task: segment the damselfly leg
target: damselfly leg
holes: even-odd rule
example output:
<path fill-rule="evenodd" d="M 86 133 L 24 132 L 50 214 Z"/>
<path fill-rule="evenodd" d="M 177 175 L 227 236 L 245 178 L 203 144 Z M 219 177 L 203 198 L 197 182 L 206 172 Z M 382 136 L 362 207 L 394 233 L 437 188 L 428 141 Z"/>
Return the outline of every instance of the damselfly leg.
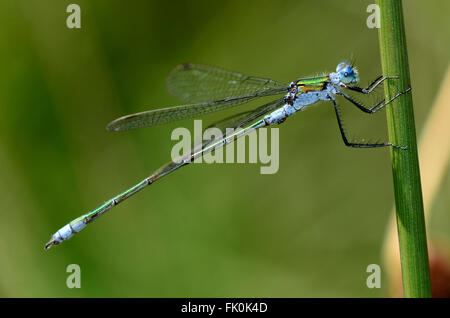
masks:
<path fill-rule="evenodd" d="M 340 112 L 335 98 L 331 95 L 328 96 L 333 103 L 339 128 L 344 144 L 349 147 L 358 148 L 372 148 L 385 147 L 390 146 L 394 148 L 405 150 L 407 149 L 407 147 L 399 146 L 388 142 L 380 143 L 359 143 L 349 142 L 347 137 L 343 126 Z M 408 91 L 410 90 L 410 88 L 400 93 L 395 96 L 378 108 L 375 108 L 379 105 L 374 105 L 375 110 L 365 108 L 365 107 L 360 104 L 355 104 L 358 108 L 362 109 L 366 109 L 372 113 L 377 111 Z M 353 102 L 350 98 L 349 100 Z M 343 96 L 346 97 L 346 95 Z"/>
<path fill-rule="evenodd" d="M 372 114 L 378 111 L 400 96 L 412 90 L 409 88 L 397 94 L 386 102 L 385 103 L 385 99 L 383 99 L 371 107 L 366 107 L 361 103 L 357 101 L 347 94 L 341 91 L 337 93 L 341 95 L 356 106 L 361 110 L 366 113 Z M 345 86 L 345 88 L 359 93 L 366 94 L 370 94 L 375 88 L 381 84 L 386 80 L 391 79 L 398 79 L 398 76 L 380 76 L 374 80 L 367 88 L 363 88 L 356 86 Z"/>
<path fill-rule="evenodd" d="M 369 94 L 378 86 L 386 80 L 391 79 L 398 79 L 398 76 L 380 76 L 374 80 L 367 88 L 363 88 L 356 86 L 348 86 L 345 88 L 364 94 Z"/>

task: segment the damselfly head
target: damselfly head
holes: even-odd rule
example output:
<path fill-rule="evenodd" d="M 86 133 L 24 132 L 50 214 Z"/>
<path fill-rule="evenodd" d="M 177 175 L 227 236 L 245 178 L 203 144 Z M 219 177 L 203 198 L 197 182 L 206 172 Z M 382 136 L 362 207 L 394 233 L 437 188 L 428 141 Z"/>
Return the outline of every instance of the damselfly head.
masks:
<path fill-rule="evenodd" d="M 357 68 L 354 68 L 351 64 L 344 62 L 337 65 L 336 71 L 338 75 L 341 82 L 345 84 L 351 84 L 356 83 L 359 81 Z"/>

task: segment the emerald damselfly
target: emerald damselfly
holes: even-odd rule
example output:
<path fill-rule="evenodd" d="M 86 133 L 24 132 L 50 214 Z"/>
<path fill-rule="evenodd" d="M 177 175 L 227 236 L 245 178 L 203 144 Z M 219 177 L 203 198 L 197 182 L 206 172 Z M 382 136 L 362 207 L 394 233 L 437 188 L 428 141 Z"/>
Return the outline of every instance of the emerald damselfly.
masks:
<path fill-rule="evenodd" d="M 375 113 L 400 96 L 408 92 L 410 88 L 398 93 L 387 101 L 383 100 L 368 108 L 350 96 L 344 90 L 368 95 L 385 80 L 399 78 L 395 76 L 381 76 L 376 79 L 365 89 L 355 85 L 359 82 L 357 69 L 351 64 L 344 62 L 337 65 L 336 71 L 322 76 L 297 79 L 288 84 L 269 79 L 249 76 L 215 67 L 195 64 L 183 64 L 174 69 L 167 78 L 167 86 L 170 93 L 176 97 L 190 104 L 146 111 L 121 117 L 108 124 L 107 129 L 113 131 L 120 131 L 168 123 L 178 120 L 195 117 L 241 105 L 262 97 L 284 95 L 250 111 L 241 112 L 214 125 L 223 132 L 222 136 L 199 144 L 193 147 L 190 153 L 168 163 L 134 186 L 107 201 L 95 209 L 75 219 L 56 232 L 45 246 L 45 250 L 70 238 L 104 213 L 139 191 L 181 167 L 187 165 L 205 154 L 213 151 L 259 128 L 282 123 L 290 116 L 320 101 L 330 101 L 333 105 L 340 133 L 345 145 L 354 148 L 372 148 L 389 146 L 399 149 L 407 148 L 387 142 L 379 143 L 360 143 L 349 141 L 342 124 L 341 114 L 335 96 L 342 96 L 362 111 L 369 114 Z M 226 134 L 227 128 L 233 128 L 234 133 Z"/>

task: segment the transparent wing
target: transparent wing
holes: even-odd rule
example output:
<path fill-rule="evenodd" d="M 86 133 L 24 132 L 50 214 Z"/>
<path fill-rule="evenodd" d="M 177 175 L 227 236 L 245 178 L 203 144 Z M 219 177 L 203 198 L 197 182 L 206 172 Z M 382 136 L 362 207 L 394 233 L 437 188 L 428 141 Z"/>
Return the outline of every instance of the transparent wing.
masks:
<path fill-rule="evenodd" d="M 286 90 L 287 84 L 264 78 L 251 77 L 240 73 L 230 71 L 215 67 L 196 64 L 183 64 L 176 67 L 168 76 L 166 82 L 169 93 L 184 102 L 193 103 L 203 102 L 256 94 L 256 93 L 280 89 Z"/>
<path fill-rule="evenodd" d="M 254 124 L 260 121 L 258 118 L 276 109 L 286 103 L 282 100 L 275 100 L 261 106 L 251 111 L 243 112 L 227 118 L 208 127 L 204 131 L 212 127 L 220 129 L 221 135 L 215 137 L 210 140 L 203 141 L 192 146 L 190 155 L 208 152 L 212 151 L 223 146 L 223 141 L 235 132 L 242 128 L 242 132 L 255 129 Z M 228 132 L 227 128 L 232 128 L 232 130 Z"/>
<path fill-rule="evenodd" d="M 276 88 L 274 89 L 257 92 L 251 95 L 230 98 L 209 102 L 187 105 L 183 105 L 147 111 L 128 115 L 118 118 L 107 125 L 107 130 L 120 131 L 168 123 L 173 121 L 200 116 L 205 114 L 222 110 L 248 102 L 255 98 L 271 95 L 280 94 L 285 92 L 285 88 Z"/>
<path fill-rule="evenodd" d="M 226 118 L 222 120 L 212 124 L 205 129 L 213 127 L 219 128 L 222 132 L 226 132 L 226 128 L 240 128 L 262 116 L 274 110 L 284 104 L 285 104 L 284 100 L 274 100 L 257 108 L 252 110 L 239 113 Z"/>
<path fill-rule="evenodd" d="M 234 128 L 236 129 L 244 127 L 242 131 L 244 135 L 246 131 L 255 129 L 252 125 L 246 126 L 260 117 L 274 110 L 284 104 L 284 100 L 274 100 L 251 111 L 241 113 L 231 117 L 229 117 L 209 127 L 216 127 L 222 130 L 222 136 L 219 136 L 211 140 L 203 141 L 192 146 L 190 153 L 180 157 L 176 162 L 172 161 L 163 166 L 152 174 L 152 178 L 156 180 L 186 164 L 195 157 L 203 155 L 205 153 L 213 151 L 223 146 L 225 138 L 227 138 L 226 128 Z"/>

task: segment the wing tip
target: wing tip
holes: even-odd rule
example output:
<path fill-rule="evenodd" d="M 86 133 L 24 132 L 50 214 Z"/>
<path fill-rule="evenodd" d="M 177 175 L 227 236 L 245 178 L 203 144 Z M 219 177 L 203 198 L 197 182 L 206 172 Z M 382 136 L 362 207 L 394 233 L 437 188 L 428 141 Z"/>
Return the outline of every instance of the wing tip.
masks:
<path fill-rule="evenodd" d="M 139 127 L 132 127 L 128 124 L 130 120 L 134 118 L 139 116 L 140 113 L 134 113 L 136 114 L 131 114 L 120 117 L 112 121 L 106 126 L 106 130 L 109 131 L 115 131 L 115 132 L 133 129 Z"/>
<path fill-rule="evenodd" d="M 115 120 L 111 122 L 106 126 L 106 130 L 108 131 L 112 131 L 117 132 L 122 130 L 119 124 L 119 121 L 117 120 Z"/>
<path fill-rule="evenodd" d="M 176 65 L 169 74 L 170 75 L 179 71 L 187 70 L 192 69 L 194 64 L 189 62 L 185 62 L 187 63 L 183 63 Z"/>
<path fill-rule="evenodd" d="M 184 70 L 192 68 L 192 65 L 194 64 L 190 63 L 183 63 L 178 66 L 179 68 Z"/>
<path fill-rule="evenodd" d="M 111 123 L 109 124 L 104 128 L 108 131 L 115 131 L 115 130 L 111 124 Z"/>

